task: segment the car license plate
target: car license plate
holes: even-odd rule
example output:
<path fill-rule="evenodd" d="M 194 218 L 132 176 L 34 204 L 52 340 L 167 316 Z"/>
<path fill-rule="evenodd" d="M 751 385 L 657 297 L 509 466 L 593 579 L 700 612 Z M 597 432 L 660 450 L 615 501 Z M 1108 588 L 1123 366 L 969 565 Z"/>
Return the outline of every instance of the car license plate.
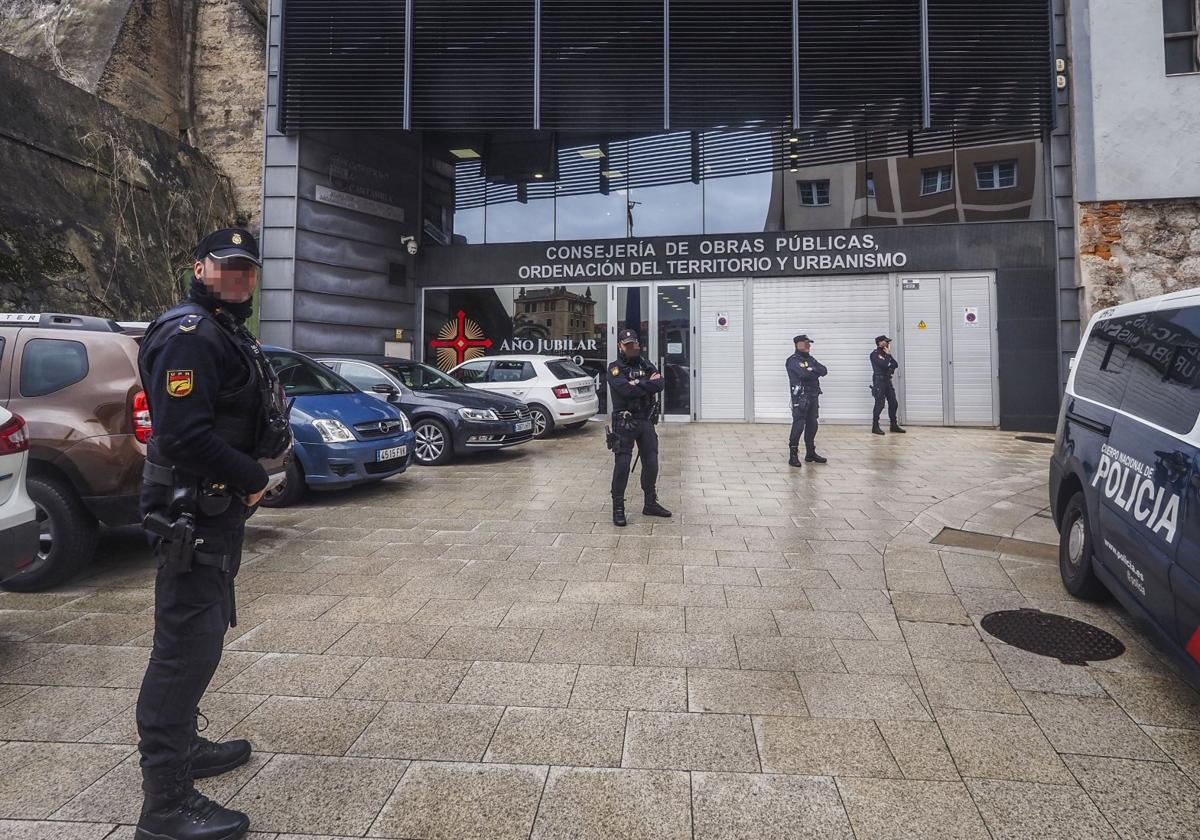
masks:
<path fill-rule="evenodd" d="M 514 432 L 517 433 L 532 430 L 532 421 L 522 421 L 514 424 Z"/>
<path fill-rule="evenodd" d="M 382 462 L 401 458 L 407 455 L 407 446 L 399 446 L 380 450 L 376 454 L 376 462 Z"/>

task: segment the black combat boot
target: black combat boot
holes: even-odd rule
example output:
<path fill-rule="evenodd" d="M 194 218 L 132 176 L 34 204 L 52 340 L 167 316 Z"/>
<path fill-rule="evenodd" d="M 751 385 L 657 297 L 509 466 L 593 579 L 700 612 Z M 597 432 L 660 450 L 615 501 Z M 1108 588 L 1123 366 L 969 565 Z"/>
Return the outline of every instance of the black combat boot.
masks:
<path fill-rule="evenodd" d="M 656 496 L 646 496 L 643 509 L 643 515 L 668 518 L 673 514 L 659 503 Z"/>
<path fill-rule="evenodd" d="M 249 817 L 245 814 L 219 805 L 196 791 L 190 782 L 173 779 L 165 785 L 157 785 L 147 789 L 140 818 L 135 831 L 135 840 L 237 840 L 245 835 L 250 825 Z"/>
<path fill-rule="evenodd" d="M 788 464 L 793 467 L 802 467 L 802 463 L 798 454 L 798 447 L 794 446 L 789 448 L 790 454 Z"/>
<path fill-rule="evenodd" d="M 240 739 L 224 742 L 214 742 L 198 734 L 209 725 L 207 719 L 197 708 L 195 725 L 196 731 L 189 757 L 193 779 L 205 778 L 221 774 L 240 766 L 248 761 L 252 752 L 252 747 L 249 741 Z M 200 725 L 200 719 L 204 719 L 204 726 Z"/>
<path fill-rule="evenodd" d="M 881 435 L 881 436 L 885 434 L 880 426 L 878 421 L 874 421 L 871 432 L 876 435 Z"/>
<path fill-rule="evenodd" d="M 827 463 L 828 459 L 817 454 L 815 450 L 811 450 L 806 453 L 805 461 L 821 464 Z"/>
<path fill-rule="evenodd" d="M 624 499 L 613 498 L 613 504 L 612 521 L 615 526 L 624 527 L 627 525 L 627 519 L 626 517 Z"/>
<path fill-rule="evenodd" d="M 890 431 L 894 433 L 899 433 L 903 434 L 907 431 L 899 425 L 900 424 L 893 422 L 890 427 Z"/>

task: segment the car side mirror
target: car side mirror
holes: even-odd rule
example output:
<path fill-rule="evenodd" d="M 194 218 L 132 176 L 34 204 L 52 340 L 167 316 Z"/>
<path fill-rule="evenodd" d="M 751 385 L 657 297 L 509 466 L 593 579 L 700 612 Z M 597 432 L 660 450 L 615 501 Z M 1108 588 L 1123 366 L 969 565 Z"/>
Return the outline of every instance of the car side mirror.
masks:
<path fill-rule="evenodd" d="M 387 383 L 378 383 L 372 386 L 371 390 L 375 393 L 394 395 L 398 394 L 398 390 L 394 385 Z"/>

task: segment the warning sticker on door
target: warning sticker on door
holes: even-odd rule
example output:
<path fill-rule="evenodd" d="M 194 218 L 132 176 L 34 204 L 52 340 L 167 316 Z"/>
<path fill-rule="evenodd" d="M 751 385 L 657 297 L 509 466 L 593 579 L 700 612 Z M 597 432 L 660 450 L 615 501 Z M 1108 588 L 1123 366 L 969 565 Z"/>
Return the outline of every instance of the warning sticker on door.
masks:
<path fill-rule="evenodd" d="M 922 320 L 918 323 L 917 328 L 919 330 L 926 330 L 927 328 L 926 321 Z"/>
<path fill-rule="evenodd" d="M 964 309 L 963 321 L 966 326 L 978 326 L 979 322 L 978 311 L 977 307 L 968 307 Z"/>

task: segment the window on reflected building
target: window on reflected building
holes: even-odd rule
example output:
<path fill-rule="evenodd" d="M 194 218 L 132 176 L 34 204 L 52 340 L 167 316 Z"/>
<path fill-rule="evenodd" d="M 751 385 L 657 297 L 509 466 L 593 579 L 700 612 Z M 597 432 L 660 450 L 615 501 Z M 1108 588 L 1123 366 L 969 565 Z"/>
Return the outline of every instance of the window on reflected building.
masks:
<path fill-rule="evenodd" d="M 1017 182 L 1017 161 L 1002 161 L 998 162 L 981 163 L 975 165 L 977 185 L 980 190 L 989 190 L 1006 189 L 1015 187 Z"/>
<path fill-rule="evenodd" d="M 798 185 L 801 206 L 828 206 L 830 202 L 830 180 L 798 181 Z"/>
<path fill-rule="evenodd" d="M 1170 75 L 1186 74 L 1200 72 L 1200 0 L 1163 0 L 1166 73 Z"/>
<path fill-rule="evenodd" d="M 866 172 L 866 196 L 869 198 L 876 198 L 876 192 L 875 181 L 873 172 Z"/>
<path fill-rule="evenodd" d="M 953 189 L 953 168 L 948 166 L 921 170 L 921 195 L 931 195 L 949 191 Z"/>

